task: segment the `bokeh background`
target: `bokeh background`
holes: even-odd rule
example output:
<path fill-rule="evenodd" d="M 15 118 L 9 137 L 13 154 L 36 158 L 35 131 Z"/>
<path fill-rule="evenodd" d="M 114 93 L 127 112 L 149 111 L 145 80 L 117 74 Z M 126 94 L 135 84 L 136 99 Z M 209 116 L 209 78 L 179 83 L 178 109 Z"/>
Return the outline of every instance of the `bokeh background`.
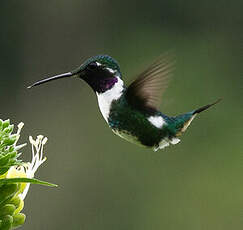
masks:
<path fill-rule="evenodd" d="M 26 223 L 22 229 L 40 229 L 125 230 L 149 230 L 156 229 L 177 230 L 238 230 L 243 229 L 243 108 L 243 66 L 243 1 L 188 1 L 174 0 L 152 1 L 70 0 L 14 1 L 2 0 L 0 6 L 0 76 L 1 119 L 9 118 L 16 124 L 21 121 L 26 124 L 20 141 L 26 142 L 29 135 L 45 134 L 50 138 L 45 150 L 49 160 L 38 170 L 37 177 L 58 184 L 59 188 L 49 188 L 36 185 L 32 186 L 25 202 Z M 26 86 L 42 78 L 71 70 L 79 65 L 90 56 L 104 53 L 113 56 L 120 64 L 125 81 L 129 82 L 146 66 L 162 53 L 172 49 L 177 59 L 176 70 L 169 88 L 165 94 L 161 110 L 170 115 L 186 112 L 222 97 L 223 101 L 218 105 L 197 117 L 183 137 L 181 143 L 175 146 L 156 152 L 138 147 L 127 142 L 114 135 L 105 123 L 99 111 L 95 95 L 85 83 L 77 79 L 56 81 L 27 91 Z M 30 160 L 30 147 L 25 147 L 24 160 Z"/>

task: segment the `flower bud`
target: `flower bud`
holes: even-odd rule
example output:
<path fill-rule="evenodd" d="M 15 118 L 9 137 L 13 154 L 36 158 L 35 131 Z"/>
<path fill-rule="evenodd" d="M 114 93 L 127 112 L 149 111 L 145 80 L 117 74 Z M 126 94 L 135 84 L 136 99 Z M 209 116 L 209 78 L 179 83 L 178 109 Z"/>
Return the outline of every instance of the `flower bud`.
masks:
<path fill-rule="evenodd" d="M 0 120 L 0 131 L 2 128 L 3 124 L 3 120 L 1 118 Z"/>
<path fill-rule="evenodd" d="M 5 143 L 3 144 L 9 146 L 14 144 L 16 140 L 16 137 L 11 137 L 4 139 L 3 143 Z"/>
<path fill-rule="evenodd" d="M 12 159 L 16 157 L 17 156 L 17 152 L 15 151 L 10 153 L 9 153 L 4 156 L 3 155 L 0 159 L 0 167 L 5 166 L 6 166 L 6 165 L 10 159 Z"/>
<path fill-rule="evenodd" d="M 11 199 L 15 194 L 18 190 L 19 186 L 16 184 L 5 184 L 1 186 L 0 189 L 0 204 L 1 204 L 8 200 L 9 199 Z"/>
<path fill-rule="evenodd" d="M 1 220 L 4 216 L 8 215 L 12 215 L 11 216 L 13 215 L 16 208 L 13 204 L 7 204 L 5 205 L 0 207 L 0 218 Z"/>
<path fill-rule="evenodd" d="M 11 133 L 13 131 L 14 127 L 14 125 L 9 125 L 8 127 L 4 128 L 3 132 L 7 134 Z"/>
<path fill-rule="evenodd" d="M 19 213 L 13 216 L 13 222 L 12 227 L 14 228 L 24 224 L 26 218 L 25 214 L 21 213 Z"/>
<path fill-rule="evenodd" d="M 20 197 L 20 202 L 18 206 L 16 206 L 16 210 L 14 211 L 14 215 L 15 215 L 21 212 L 24 207 L 24 202 Z M 19 196 L 18 195 L 18 197 L 19 197 Z"/>
<path fill-rule="evenodd" d="M 0 227 L 1 230 L 10 230 L 12 227 L 13 221 L 13 217 L 10 215 L 8 215 L 4 217 L 3 216 L 2 221 Z"/>
<path fill-rule="evenodd" d="M 10 120 L 8 119 L 4 121 L 3 121 L 2 125 L 2 129 L 4 129 L 10 125 Z"/>
<path fill-rule="evenodd" d="M 15 215 L 22 211 L 22 210 L 24 206 L 24 201 L 17 195 L 15 195 L 9 202 L 8 200 L 8 204 L 11 204 L 15 206 L 16 208 L 14 212 L 14 216 Z"/>

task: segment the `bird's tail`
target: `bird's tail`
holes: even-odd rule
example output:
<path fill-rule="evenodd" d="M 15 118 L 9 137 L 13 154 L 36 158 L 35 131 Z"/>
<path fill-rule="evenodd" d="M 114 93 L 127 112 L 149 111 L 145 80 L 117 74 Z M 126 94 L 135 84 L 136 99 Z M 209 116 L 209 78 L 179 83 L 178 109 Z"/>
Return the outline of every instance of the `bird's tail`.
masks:
<path fill-rule="evenodd" d="M 222 99 L 221 98 L 219 99 L 213 103 L 203 106 L 195 110 L 194 110 L 192 114 L 194 114 L 192 115 L 200 113 L 205 110 L 206 110 L 212 106 L 220 102 Z"/>
<path fill-rule="evenodd" d="M 213 103 L 206 105 L 195 110 L 191 112 L 181 115 L 180 115 L 176 117 L 177 123 L 177 132 L 176 136 L 180 136 L 183 132 L 185 132 L 187 128 L 188 128 L 192 121 L 195 117 L 198 114 L 214 105 L 221 101 L 223 99 L 219 99 Z"/>

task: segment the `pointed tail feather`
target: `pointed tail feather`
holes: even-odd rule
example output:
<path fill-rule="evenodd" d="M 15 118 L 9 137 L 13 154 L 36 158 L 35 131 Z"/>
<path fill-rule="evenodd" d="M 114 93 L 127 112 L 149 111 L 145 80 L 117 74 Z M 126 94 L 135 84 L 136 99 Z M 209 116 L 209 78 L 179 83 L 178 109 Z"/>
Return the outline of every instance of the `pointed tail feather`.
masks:
<path fill-rule="evenodd" d="M 221 98 L 219 99 L 215 102 L 204 106 L 199 108 L 200 109 L 196 109 L 194 112 L 193 110 L 193 115 L 196 114 L 200 113 L 205 110 L 218 103 L 223 99 Z"/>
<path fill-rule="evenodd" d="M 187 128 L 188 128 L 192 121 L 196 116 L 199 113 L 207 109 L 221 101 L 223 99 L 219 99 L 213 103 L 206 105 L 195 110 L 191 112 L 177 116 L 175 118 L 177 133 L 176 131 L 176 136 L 180 136 L 183 132 L 185 132 Z"/>

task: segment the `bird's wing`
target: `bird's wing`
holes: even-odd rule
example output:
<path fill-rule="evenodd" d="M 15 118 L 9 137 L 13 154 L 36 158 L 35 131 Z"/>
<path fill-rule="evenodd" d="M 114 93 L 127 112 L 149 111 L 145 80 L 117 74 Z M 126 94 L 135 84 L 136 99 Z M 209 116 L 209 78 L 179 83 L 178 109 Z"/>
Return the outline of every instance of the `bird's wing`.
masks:
<path fill-rule="evenodd" d="M 134 80 L 129 86 L 126 91 L 126 96 L 128 103 L 137 108 L 137 109 L 148 110 L 156 110 L 159 104 L 163 93 L 167 87 L 170 78 L 172 74 L 172 70 L 174 65 L 174 61 L 173 56 L 169 53 L 165 53 L 167 54 L 162 55 L 151 65 Z"/>

